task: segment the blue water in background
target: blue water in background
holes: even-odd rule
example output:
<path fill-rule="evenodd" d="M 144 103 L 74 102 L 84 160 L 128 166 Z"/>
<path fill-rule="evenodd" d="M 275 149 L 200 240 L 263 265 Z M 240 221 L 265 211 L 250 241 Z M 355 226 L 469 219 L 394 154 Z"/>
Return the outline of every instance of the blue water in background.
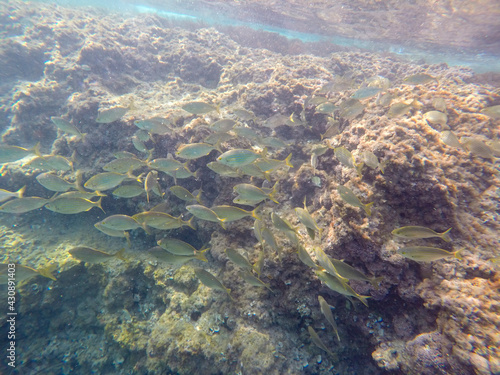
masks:
<path fill-rule="evenodd" d="M 372 41 L 349 38 L 334 35 L 328 36 L 311 33 L 305 33 L 253 21 L 247 22 L 220 16 L 212 13 L 208 16 L 204 11 L 180 13 L 152 7 L 138 2 L 132 3 L 120 0 L 106 1 L 88 0 L 84 1 L 78 0 L 58 0 L 54 1 L 37 1 L 45 3 L 52 3 L 67 7 L 94 7 L 121 13 L 125 16 L 135 17 L 140 14 L 149 13 L 174 20 L 185 21 L 201 22 L 209 26 L 245 26 L 256 30 L 276 33 L 290 39 L 296 39 L 306 43 L 311 42 L 327 42 L 344 47 L 355 47 L 371 52 L 393 53 L 407 60 L 423 62 L 428 64 L 445 63 L 451 66 L 468 66 L 477 73 L 494 72 L 500 72 L 500 50 L 498 54 L 484 53 L 472 49 L 468 51 L 455 48 L 437 48 L 423 49 L 412 46 L 412 41 L 408 41 L 407 45 L 400 45 L 378 41 Z"/>

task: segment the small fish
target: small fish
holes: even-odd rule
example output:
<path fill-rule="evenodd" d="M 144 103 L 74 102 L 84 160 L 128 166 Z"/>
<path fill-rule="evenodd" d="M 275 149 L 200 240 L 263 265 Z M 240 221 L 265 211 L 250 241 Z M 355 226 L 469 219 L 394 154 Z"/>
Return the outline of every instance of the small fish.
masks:
<path fill-rule="evenodd" d="M 250 216 L 258 220 L 263 220 L 256 212 L 257 208 L 252 211 L 248 211 L 240 208 L 228 205 L 220 205 L 218 206 L 214 206 L 211 208 L 217 215 L 221 219 L 225 220 L 225 222 L 230 222 L 242 219 L 242 218 Z"/>
<path fill-rule="evenodd" d="M 253 268 L 252 264 L 248 261 L 248 259 L 242 255 L 237 251 L 231 248 L 226 248 L 225 252 L 229 259 L 238 266 L 251 272 Z"/>
<path fill-rule="evenodd" d="M 118 158 L 110 162 L 103 166 L 103 170 L 108 171 L 106 172 L 126 173 L 147 165 L 145 161 L 135 158 Z"/>
<path fill-rule="evenodd" d="M 132 106 L 126 107 L 121 107 L 117 106 L 119 107 L 108 108 L 110 109 L 99 110 L 96 120 L 97 123 L 111 123 L 118 120 L 124 116 L 128 111 L 131 107 Z"/>
<path fill-rule="evenodd" d="M 135 184 L 131 184 L 127 185 L 122 185 L 117 188 L 112 192 L 113 196 L 120 198 L 131 198 L 136 197 L 144 193 L 145 192 L 143 186 Z"/>
<path fill-rule="evenodd" d="M 398 249 L 398 253 L 403 256 L 409 259 L 416 261 L 430 262 L 448 257 L 454 257 L 462 261 L 461 255 L 459 254 L 461 250 L 459 250 L 452 252 L 442 249 L 433 247 L 421 246 L 413 246 L 411 247 L 406 247 Z"/>
<path fill-rule="evenodd" d="M 123 256 L 125 249 L 121 249 L 121 250 L 114 254 L 110 254 L 93 248 L 87 247 L 74 247 L 68 251 L 72 257 L 78 260 L 88 263 L 100 263 L 108 261 L 114 258 L 117 258 L 123 261 L 128 261 Z"/>
<path fill-rule="evenodd" d="M 383 277 L 374 278 L 370 278 L 365 275 L 359 271 L 355 268 L 340 260 L 330 258 L 331 261 L 335 268 L 338 272 L 340 276 L 350 280 L 365 281 L 371 283 L 377 290 L 380 282 L 383 280 Z"/>
<path fill-rule="evenodd" d="M 257 274 L 260 278 L 260 274 L 261 275 L 264 263 L 264 251 L 260 251 L 257 259 L 253 266 L 253 269 Z"/>
<path fill-rule="evenodd" d="M 217 160 L 220 163 L 230 167 L 237 168 L 246 165 L 250 164 L 260 157 L 264 157 L 265 153 L 258 153 L 251 150 L 245 149 L 234 149 L 225 152 L 218 157 Z"/>
<path fill-rule="evenodd" d="M 145 144 L 140 138 L 135 135 L 131 138 L 133 146 L 136 150 L 145 153 L 149 153 L 150 151 Z"/>
<path fill-rule="evenodd" d="M 428 111 L 430 112 L 426 112 L 423 116 L 426 121 L 433 124 L 438 124 L 444 127 L 448 124 L 447 123 L 448 118 L 446 114 L 439 111 Z"/>
<path fill-rule="evenodd" d="M 55 266 L 51 265 L 37 269 L 14 263 L 15 267 L 15 276 L 16 284 L 27 280 L 32 278 L 36 276 L 42 276 L 50 279 L 56 281 L 56 279 L 51 272 L 55 269 Z M 0 272 L 0 284 L 4 285 L 8 283 L 8 279 L 6 274 L 4 272 Z M 0 268 L 7 270 L 7 263 L 0 263 Z"/>
<path fill-rule="evenodd" d="M 329 125 L 326 130 L 322 135 L 321 133 L 321 140 L 328 138 L 334 137 L 336 135 L 340 134 L 340 123 L 338 120 L 334 120 L 328 122 Z"/>
<path fill-rule="evenodd" d="M 263 248 L 264 244 L 264 239 L 262 235 L 262 230 L 263 230 L 265 225 L 264 224 L 261 220 L 257 220 L 257 218 L 254 222 L 253 229 L 254 234 L 257 239 Z"/>
<path fill-rule="evenodd" d="M 3 202 L 4 202 L 12 198 L 22 198 L 26 188 L 26 186 L 23 186 L 22 188 L 15 192 L 11 192 L 7 190 L 1 189 L 0 190 L 0 203 Z"/>
<path fill-rule="evenodd" d="M 259 159 L 254 162 L 253 165 L 256 165 L 261 171 L 266 172 L 274 172 L 278 169 L 282 167 L 294 168 L 293 167 L 291 163 L 292 153 L 290 153 L 284 160 L 270 159 L 267 158 L 263 159 Z"/>
<path fill-rule="evenodd" d="M 338 327 L 333 316 L 331 309 L 331 307 L 322 296 L 318 296 L 318 300 L 320 305 L 320 309 L 323 314 L 328 322 L 331 324 L 339 342 L 340 342 L 340 337 L 338 331 Z"/>
<path fill-rule="evenodd" d="M 390 80 L 382 76 L 378 75 L 374 76 L 367 79 L 366 82 L 367 87 L 375 87 L 383 89 L 387 89 L 391 86 Z"/>
<path fill-rule="evenodd" d="M 118 152 L 114 152 L 113 155 L 116 159 L 125 158 L 132 158 L 137 159 L 137 155 L 136 155 L 133 153 L 126 151 L 116 151 Z"/>
<path fill-rule="evenodd" d="M 232 111 L 232 112 L 239 120 L 243 121 L 247 121 L 252 120 L 256 118 L 255 114 L 253 112 L 243 109 L 237 109 Z"/>
<path fill-rule="evenodd" d="M 34 154 L 41 156 L 39 148 L 41 144 L 37 143 L 33 148 L 27 149 L 22 147 L 3 144 L 0 144 L 0 164 L 12 162 L 25 158 L 27 156 Z"/>
<path fill-rule="evenodd" d="M 307 251 L 303 246 L 299 244 L 298 247 L 298 256 L 301 261 L 306 265 L 314 269 L 318 269 L 318 267 L 312 259 L 308 252 Z"/>
<path fill-rule="evenodd" d="M 312 342 L 319 348 L 323 350 L 333 357 L 338 357 L 332 352 L 331 352 L 321 340 L 318 335 L 311 326 L 308 326 L 308 331 Z"/>
<path fill-rule="evenodd" d="M 360 295 L 356 292 L 347 284 L 342 282 L 336 277 L 327 272 L 319 270 L 314 271 L 318 277 L 323 283 L 332 290 L 340 294 L 351 297 L 354 297 L 360 300 L 364 305 L 368 307 L 367 299 L 371 296 L 366 296 Z"/>
<path fill-rule="evenodd" d="M 365 165 L 369 167 L 374 169 L 378 167 L 380 170 L 383 175 L 384 173 L 385 166 L 387 162 L 387 161 L 380 163 L 378 158 L 377 157 L 373 152 L 366 150 L 362 152 L 362 158 Z"/>
<path fill-rule="evenodd" d="M 225 219 L 221 219 L 215 212 L 208 208 L 204 206 L 200 205 L 189 205 L 191 206 L 186 206 L 186 209 L 197 218 L 208 221 L 215 222 L 219 223 L 222 227 L 224 229 L 226 229 L 224 222 L 225 222 Z"/>
<path fill-rule="evenodd" d="M 68 171 L 73 170 L 73 161 L 60 155 L 45 155 L 41 157 L 43 158 L 45 163 L 47 163 L 51 170 L 64 171 Z"/>
<path fill-rule="evenodd" d="M 148 253 L 152 255 L 159 260 L 172 265 L 177 266 L 181 266 L 191 260 L 195 259 L 207 262 L 205 255 L 201 252 L 194 255 L 189 256 L 185 256 L 177 255 L 171 253 L 159 246 L 157 246 L 148 250 Z"/>
<path fill-rule="evenodd" d="M 386 93 L 382 95 L 379 94 L 378 98 L 376 100 L 376 105 L 385 107 L 390 105 L 393 99 L 395 99 L 395 95 L 388 93 Z"/>
<path fill-rule="evenodd" d="M 215 131 L 216 132 L 226 132 L 230 130 L 236 125 L 236 121 L 235 121 L 231 119 L 221 119 L 211 124 L 211 129 Z"/>
<path fill-rule="evenodd" d="M 459 148 L 464 149 L 464 147 L 460 142 L 457 136 L 451 131 L 443 131 L 439 134 L 441 134 L 441 140 L 447 145 L 451 147 Z"/>
<path fill-rule="evenodd" d="M 274 226 L 277 229 L 284 232 L 291 232 L 295 234 L 297 234 L 297 228 L 293 227 L 289 221 L 280 217 L 279 215 L 272 211 L 271 215 L 271 219 Z"/>
<path fill-rule="evenodd" d="M 51 200 L 38 197 L 22 197 L 22 198 L 11 200 L 3 204 L 0 208 L 0 212 L 9 213 L 13 213 L 17 214 L 24 213 L 41 208 Z"/>
<path fill-rule="evenodd" d="M 279 138 L 273 137 L 265 137 L 260 140 L 259 144 L 265 147 L 268 147 L 276 149 L 280 149 L 288 147 L 289 145 Z"/>
<path fill-rule="evenodd" d="M 258 133 L 253 129 L 247 126 L 237 126 L 232 129 L 233 133 L 240 137 L 245 138 L 246 138 L 251 141 L 256 142 L 260 140 L 260 137 Z"/>
<path fill-rule="evenodd" d="M 110 229 L 124 231 L 129 230 L 133 230 L 142 227 L 140 223 L 135 220 L 134 218 L 127 215 L 118 214 L 107 217 L 98 223 L 99 225 Z"/>
<path fill-rule="evenodd" d="M 209 249 L 207 248 L 201 250 L 197 250 L 190 244 L 175 238 L 164 238 L 156 242 L 158 245 L 169 252 L 176 255 L 189 256 L 194 255 L 198 253 L 203 253 Z"/>
<path fill-rule="evenodd" d="M 187 163 L 182 163 L 172 158 L 158 158 L 148 162 L 148 167 L 152 169 L 158 170 L 165 173 L 169 172 L 173 172 L 183 168 L 187 168 Z"/>
<path fill-rule="evenodd" d="M 269 181 L 271 181 L 270 174 L 269 172 L 264 172 L 254 163 L 246 165 L 245 165 L 238 168 L 238 171 L 241 175 L 245 175 L 261 179 L 265 179 Z"/>
<path fill-rule="evenodd" d="M 283 249 L 279 246 L 277 241 L 270 229 L 266 227 L 262 227 L 260 231 L 261 232 L 261 236 L 264 242 L 268 245 L 278 254 L 278 258 L 281 263 L 282 258 L 281 254 Z"/>
<path fill-rule="evenodd" d="M 137 138 L 143 142 L 147 142 L 150 140 L 151 140 L 150 134 L 147 131 L 143 130 L 137 130 L 134 134 Z"/>
<path fill-rule="evenodd" d="M 375 96 L 382 91 L 382 88 L 378 87 L 365 87 L 357 90 L 351 97 L 352 98 L 360 100 L 366 99 Z"/>
<path fill-rule="evenodd" d="M 146 193 L 147 197 L 147 202 L 151 201 L 150 200 L 150 192 L 156 193 L 155 194 L 160 197 L 163 197 L 164 193 L 162 192 L 161 187 L 158 181 L 158 173 L 154 170 L 149 172 L 144 181 L 144 189 Z"/>
<path fill-rule="evenodd" d="M 47 203 L 44 207 L 54 212 L 64 214 L 75 214 L 83 212 L 88 211 L 94 207 L 98 207 L 104 212 L 105 212 L 101 206 L 102 196 L 98 201 L 94 202 L 90 200 L 81 198 L 65 198 L 57 197 L 57 198 Z"/>
<path fill-rule="evenodd" d="M 277 187 L 278 183 L 277 182 L 269 193 L 265 192 L 261 189 L 253 185 L 249 184 L 238 184 L 233 187 L 234 192 L 240 195 L 232 202 L 238 203 L 238 198 L 245 200 L 254 201 L 252 202 L 258 203 L 266 199 L 269 199 L 276 203 L 280 203 L 273 197 L 277 192 Z"/>
<path fill-rule="evenodd" d="M 49 190 L 57 192 L 65 192 L 72 188 L 78 189 L 80 188 L 77 183 L 69 182 L 62 178 L 50 172 L 46 172 L 38 175 L 36 179 L 42 186 Z"/>
<path fill-rule="evenodd" d="M 484 114 L 492 118 L 496 119 L 500 119 L 500 105 L 494 105 L 496 106 L 487 107 L 481 110 L 480 113 Z"/>
<path fill-rule="evenodd" d="M 130 236 L 128 232 L 126 231 L 121 231 L 113 229 L 108 228 L 104 226 L 99 222 L 93 225 L 98 230 L 107 235 L 113 237 L 126 238 L 129 247 L 131 247 Z"/>
<path fill-rule="evenodd" d="M 417 108 L 419 107 L 418 102 L 415 100 L 408 104 L 401 102 L 391 105 L 387 113 L 387 117 L 390 118 L 394 118 L 402 116 L 408 113 L 411 109 L 412 108 Z"/>
<path fill-rule="evenodd" d="M 196 276 L 201 282 L 201 283 L 210 288 L 226 292 L 233 302 L 234 300 L 230 294 L 231 290 L 227 288 L 213 275 L 207 271 L 201 268 L 195 267 L 194 270 Z"/>
<path fill-rule="evenodd" d="M 338 110 L 340 108 L 333 103 L 328 101 L 320 104 L 315 108 L 315 112 L 317 113 L 324 114 L 331 114 L 333 117 L 333 113 Z"/>
<path fill-rule="evenodd" d="M 180 146 L 177 150 L 176 155 L 181 158 L 185 159 L 192 160 L 208 155 L 212 150 L 216 150 L 218 148 L 206 143 L 194 143 L 192 144 L 187 144 Z"/>
<path fill-rule="evenodd" d="M 190 192 L 188 190 L 181 186 L 176 185 L 169 188 L 173 195 L 182 200 L 188 202 L 196 201 L 201 204 L 201 197 L 202 191 L 203 190 L 199 189 L 199 193 L 195 196 Z"/>
<path fill-rule="evenodd" d="M 121 184 L 124 180 L 129 179 L 135 180 L 139 182 L 143 182 L 138 178 L 140 177 L 135 176 L 130 173 L 124 174 L 113 172 L 105 172 L 92 176 L 84 185 L 84 187 L 90 190 L 101 191 L 108 190 L 116 187 Z"/>
<path fill-rule="evenodd" d="M 352 191 L 352 190 L 342 185 L 337 186 L 337 190 L 341 198 L 350 205 L 364 209 L 367 215 L 367 216 L 371 216 L 371 208 L 374 202 L 369 203 L 367 204 L 363 204 L 360 200 Z"/>
<path fill-rule="evenodd" d="M 145 120 L 137 120 L 133 122 L 138 128 L 146 131 L 153 134 L 165 135 L 171 132 L 171 130 L 168 125 L 169 125 L 169 121 L 163 121 L 155 119 L 149 119 Z"/>
<path fill-rule="evenodd" d="M 140 213 L 132 216 L 132 218 L 143 225 L 151 227 L 156 229 L 163 230 L 168 230 L 180 228 L 183 226 L 188 226 L 192 228 L 192 229 L 196 229 L 192 223 L 194 216 L 187 221 L 182 220 L 181 216 L 177 217 L 171 216 L 170 214 L 163 212 L 154 211 L 154 207 L 152 210 Z"/>
<path fill-rule="evenodd" d="M 296 207 L 295 210 L 297 216 L 299 220 L 305 227 L 310 229 L 313 231 L 318 231 L 319 235 L 320 239 L 321 238 L 322 232 L 322 228 L 319 227 L 316 221 L 310 214 L 307 209 L 305 199 L 304 197 L 304 208 Z"/>
<path fill-rule="evenodd" d="M 331 275 L 335 278 L 344 286 L 346 286 L 348 279 L 340 275 L 332 262 L 332 259 L 318 246 L 313 247 L 313 251 L 316 257 L 316 259 L 319 264 L 327 273 Z"/>
<path fill-rule="evenodd" d="M 336 147 L 338 148 L 334 148 L 334 153 L 339 162 L 345 166 L 356 169 L 357 173 L 360 178 L 362 177 L 361 170 L 363 166 L 363 163 L 356 164 L 353 156 L 351 152 L 344 147 Z"/>
<path fill-rule="evenodd" d="M 266 288 L 273 293 L 274 293 L 269 284 L 264 283 L 263 281 L 253 275 L 248 270 L 244 270 L 239 273 L 239 274 L 246 282 L 252 286 L 259 287 L 264 287 Z"/>
<path fill-rule="evenodd" d="M 56 197 L 59 198 L 80 198 L 87 199 L 91 200 L 94 197 L 98 196 L 102 197 L 106 197 L 106 194 L 103 194 L 98 191 L 93 192 L 79 191 L 70 191 L 61 194 Z"/>
<path fill-rule="evenodd" d="M 313 176 L 311 179 L 311 183 L 315 186 L 319 188 L 322 186 L 321 178 L 317 176 Z"/>
<path fill-rule="evenodd" d="M 439 97 L 432 99 L 432 104 L 434 108 L 438 111 L 445 113 L 447 112 L 446 103 L 444 99 L 444 98 Z"/>
<path fill-rule="evenodd" d="M 487 159 L 493 159 L 494 157 L 493 151 L 490 147 L 480 140 L 476 138 L 468 137 L 462 137 L 460 140 L 461 144 L 465 146 L 468 151 L 472 154 Z"/>
<path fill-rule="evenodd" d="M 86 133 L 81 133 L 76 126 L 75 126 L 68 121 L 60 117 L 53 117 L 55 116 L 51 117 L 51 121 L 54 123 L 57 128 L 64 132 L 75 136 L 81 139 L 83 139 L 86 135 Z"/>
<path fill-rule="evenodd" d="M 438 237 L 447 242 L 451 241 L 449 234 L 452 228 L 450 228 L 444 232 L 440 233 L 428 228 L 420 226 L 408 226 L 404 227 L 398 228 L 391 232 L 394 236 L 407 239 L 420 239 Z"/>
<path fill-rule="evenodd" d="M 206 114 L 213 111 L 217 111 L 219 114 L 219 106 L 216 107 L 212 105 L 202 102 L 198 101 L 194 101 L 183 105 L 182 108 L 185 111 L 195 115 L 201 115 Z"/>
<path fill-rule="evenodd" d="M 434 77 L 425 73 L 418 73 L 420 74 L 416 74 L 406 77 L 403 81 L 404 84 L 413 85 L 418 85 L 425 84 L 430 82 L 435 81 L 439 83 L 437 79 Z"/>
<path fill-rule="evenodd" d="M 228 166 L 218 162 L 211 162 L 206 165 L 206 166 L 214 172 L 222 176 L 227 177 L 231 177 L 235 178 L 237 177 L 241 177 L 241 173 L 235 168 Z"/>
<path fill-rule="evenodd" d="M 339 113 L 340 117 L 347 119 L 353 119 L 355 118 L 363 112 L 365 108 L 365 105 L 361 103 L 358 99 L 352 98 L 350 98 L 343 102 L 340 107 L 340 111 Z"/>

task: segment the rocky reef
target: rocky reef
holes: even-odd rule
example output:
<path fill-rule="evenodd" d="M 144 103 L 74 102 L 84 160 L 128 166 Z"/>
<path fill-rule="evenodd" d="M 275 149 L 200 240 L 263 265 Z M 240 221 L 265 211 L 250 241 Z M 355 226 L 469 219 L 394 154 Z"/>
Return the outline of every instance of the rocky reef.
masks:
<path fill-rule="evenodd" d="M 105 214 L 95 209 L 75 215 L 62 215 L 42 208 L 19 215 L 0 213 L 0 242 L 2 262 L 14 262 L 35 268 L 54 265 L 56 281 L 37 276 L 18 286 L 17 367 L 12 371 L 2 360 L 0 372 L 16 374 L 194 374 L 500 374 L 500 307 L 498 266 L 488 259 L 499 256 L 499 183 L 497 162 L 444 143 L 439 132 L 450 129 L 459 136 L 499 141 L 499 121 L 479 112 L 500 102 L 498 91 L 467 68 L 417 64 L 386 54 L 340 51 L 322 57 L 297 53 L 293 42 L 287 52 L 277 38 L 276 48 L 259 49 L 252 40 L 191 24 L 176 25 L 173 21 L 149 15 L 126 18 L 102 12 L 12 1 L 0 7 L 0 77 L 0 128 L 3 143 L 30 148 L 40 141 L 42 153 L 68 157 L 86 180 L 100 172 L 116 151 L 129 151 L 148 159 L 147 152 L 140 153 L 130 140 L 138 130 L 133 121 L 161 117 L 169 120 L 169 132 L 153 135 L 144 143 L 154 159 L 173 155 L 181 144 L 203 142 L 211 132 L 209 124 L 241 108 L 255 115 L 243 122 L 262 137 L 277 137 L 287 145 L 269 151 L 274 159 L 283 160 L 291 152 L 294 167 L 271 174 L 272 183 L 278 180 L 277 204 L 266 200 L 257 211 L 279 242 L 281 257 L 267 245 L 263 249 L 254 234 L 251 217 L 229 223 L 225 231 L 218 223 L 196 220 L 196 230 L 184 227 L 169 232 L 132 230 L 130 248 L 123 238 L 109 237 L 93 228 L 95 223 L 112 214 L 135 215 L 163 201 L 156 194 L 149 203 L 144 195 L 129 199 L 102 197 Z M 358 295 L 370 296 L 367 307 L 338 294 L 321 283 L 312 269 L 301 262 L 291 239 L 272 228 L 271 212 L 297 225 L 304 248 L 319 246 L 332 258 L 340 259 L 371 277 L 382 277 L 379 286 L 362 281 L 349 282 Z M 363 113 L 352 118 L 335 116 L 340 129 L 325 141 L 321 138 L 330 125 L 329 118 L 306 103 L 314 95 L 324 95 L 332 103 L 345 102 L 362 83 L 378 75 L 390 80 L 393 103 L 417 101 L 407 114 L 392 118 L 387 113 L 390 105 L 381 105 L 373 98 L 364 101 Z M 187 164 L 197 177 L 175 180 L 162 172 L 158 183 L 165 190 L 177 183 L 190 190 L 203 189 L 202 203 L 208 207 L 232 204 L 234 185 L 243 182 L 263 186 L 262 178 L 220 176 L 205 166 L 220 154 L 215 150 Z M 449 244 L 437 238 L 411 242 L 460 252 L 462 259 L 448 258 L 429 263 L 409 261 L 396 251 L 405 243 L 392 237 L 392 229 L 418 224 L 441 232 L 453 227 Z M 182 239 L 197 248 L 209 247 L 207 264 L 196 259 L 177 268 L 154 258 L 146 251 L 166 236 Z M 1 165 L 0 188 L 13 191 L 27 185 L 25 196 L 52 197 L 34 178 L 42 171 L 22 161 Z M 253 264 L 264 250 L 265 258 L 261 278 L 272 290 L 250 286 L 239 275 L 240 269 L 226 257 L 225 248 L 244 249 Z M 360 173 L 342 164 L 328 146 L 312 166 L 310 162 L 313 147 L 328 145 L 347 148 L 358 162 L 366 149 L 385 162 L 384 173 L 364 165 Z M 100 264 L 81 263 L 67 253 L 73 246 L 88 246 L 114 253 L 125 246 L 127 262 L 116 259 Z M 231 289 L 230 296 L 200 283 L 191 265 L 204 267 Z M 338 184 L 349 186 L 363 203 L 374 202 L 371 216 L 344 201 L 337 191 Z M 293 210 L 305 205 L 323 232 L 312 240 Z M 201 101 L 219 106 L 220 114 L 192 115 L 180 109 L 186 101 Z M 54 115 L 69 120 L 87 135 L 80 140 L 58 131 L 50 119 Z M 434 109 L 434 99 L 444 99 L 448 119 L 446 124 L 429 123 L 422 114 Z M 126 115 L 111 123 L 95 122 L 100 109 L 131 105 Z M 321 312 L 317 296 L 322 295 L 330 305 L 339 331 L 340 343 Z M 243 136 L 220 142 L 222 150 L 259 146 Z M 189 218 L 184 202 L 167 193 L 169 213 Z M 423 71 L 438 80 L 421 85 L 405 85 L 404 78 Z M 313 344 L 306 327 L 312 326 L 333 356 Z M 350 82 L 348 87 L 320 94 L 322 86 L 337 80 Z M 7 336 L 6 315 L 0 317 L 1 337 Z M 59 176 L 73 178 L 69 170 Z"/>

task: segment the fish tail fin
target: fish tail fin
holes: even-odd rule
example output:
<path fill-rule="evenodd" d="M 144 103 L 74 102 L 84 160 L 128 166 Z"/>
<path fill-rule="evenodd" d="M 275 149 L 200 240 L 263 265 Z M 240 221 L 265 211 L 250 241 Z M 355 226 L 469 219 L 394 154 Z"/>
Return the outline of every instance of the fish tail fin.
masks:
<path fill-rule="evenodd" d="M 205 255 L 205 251 L 206 252 L 211 248 L 206 248 L 196 252 L 195 257 L 197 259 L 204 262 L 208 262 L 208 260 Z"/>
<path fill-rule="evenodd" d="M 87 133 L 80 133 L 81 137 L 81 141 L 83 142 L 84 141 L 86 136 L 87 136 Z"/>
<path fill-rule="evenodd" d="M 141 223 L 139 223 L 139 224 L 148 235 L 152 235 L 152 234 L 149 228 L 145 222 Z"/>
<path fill-rule="evenodd" d="M 258 207 L 251 211 L 251 216 L 256 219 L 262 221 L 262 217 L 259 215 L 258 215 L 256 211 L 260 206 L 258 206 Z"/>
<path fill-rule="evenodd" d="M 44 277 L 48 278 L 55 281 L 57 280 L 53 274 L 52 273 L 55 269 L 55 265 L 49 265 L 45 267 L 43 267 L 37 270 L 40 275 Z"/>
<path fill-rule="evenodd" d="M 226 219 L 220 219 L 219 217 L 219 222 L 221 226 L 224 230 L 227 230 L 227 228 L 224 222 L 225 222 Z"/>
<path fill-rule="evenodd" d="M 203 191 L 200 187 L 198 194 L 195 197 L 196 201 L 200 204 L 202 204 L 201 198 Z"/>
<path fill-rule="evenodd" d="M 94 190 L 94 194 L 97 196 L 104 197 L 108 196 L 107 195 L 97 190 L 95 192 Z M 87 191 L 82 190 L 85 192 Z"/>
<path fill-rule="evenodd" d="M 117 258 L 123 261 L 124 261 L 128 262 L 129 260 L 125 257 L 123 255 L 125 251 L 125 248 L 123 248 L 120 250 L 115 254 L 113 255 Z"/>
<path fill-rule="evenodd" d="M 17 193 L 15 193 L 18 198 L 22 198 L 26 189 L 26 185 L 24 186 L 17 191 L 15 192 Z"/>
<path fill-rule="evenodd" d="M 285 164 L 289 167 L 292 168 L 294 167 L 293 164 L 291 164 L 292 153 L 290 153 L 284 160 Z"/>
<path fill-rule="evenodd" d="M 384 277 L 382 276 L 379 277 L 370 279 L 369 281 L 373 286 L 376 290 L 378 290 L 380 286 L 381 281 L 383 281 Z"/>
<path fill-rule="evenodd" d="M 220 113 L 220 107 L 222 103 L 220 101 L 216 106 L 216 111 L 219 115 Z"/>
<path fill-rule="evenodd" d="M 339 342 L 341 341 L 340 338 L 339 334 L 337 330 L 335 330 L 336 336 Z"/>
<path fill-rule="evenodd" d="M 460 253 L 463 249 L 459 249 L 461 250 L 458 250 L 452 253 L 455 258 L 459 260 L 462 260 L 462 257 Z"/>
<path fill-rule="evenodd" d="M 153 156 L 153 154 L 154 148 L 150 149 L 152 150 L 148 150 L 148 155 L 146 159 L 145 158 L 146 165 L 147 163 L 149 167 L 149 162 L 152 160 Z"/>
<path fill-rule="evenodd" d="M 40 142 L 38 142 L 31 150 L 34 154 L 40 157 L 44 156 L 41 154 L 40 147 Z"/>
<path fill-rule="evenodd" d="M 236 302 L 232 296 L 231 293 L 231 289 L 227 288 L 226 287 L 226 291 L 228 295 L 233 302 Z"/>
<path fill-rule="evenodd" d="M 272 189 L 268 196 L 272 201 L 278 204 L 280 204 L 279 203 L 274 197 L 277 192 L 278 184 L 279 186 L 279 181 L 277 181 L 272 188 Z"/>
<path fill-rule="evenodd" d="M 125 237 L 129 248 L 131 248 L 131 245 L 130 236 L 129 232 L 125 231 L 124 230 L 124 235 Z"/>
<path fill-rule="evenodd" d="M 183 224 L 187 225 L 194 230 L 196 230 L 196 228 L 193 223 L 194 216 L 193 216 L 187 221 L 183 221 Z"/>
<path fill-rule="evenodd" d="M 367 215 L 367 216 L 371 216 L 371 207 L 373 206 L 374 202 L 370 202 L 372 203 L 369 203 L 365 205 L 364 204 L 364 209 Z"/>
<path fill-rule="evenodd" d="M 356 298 L 360 300 L 367 308 L 368 306 L 368 304 L 367 299 L 372 297 L 368 296 L 358 295 L 360 294 L 356 295 Z"/>
<path fill-rule="evenodd" d="M 386 160 L 379 163 L 379 168 L 382 174 L 384 174 L 385 167 L 387 166 L 388 162 L 388 160 Z"/>
<path fill-rule="evenodd" d="M 264 177 L 268 182 L 272 182 L 271 181 L 270 175 L 268 171 L 264 172 L 263 171 Z"/>
<path fill-rule="evenodd" d="M 147 197 L 147 201 L 149 204 L 150 199 L 149 192 L 150 191 L 146 190 Z"/>
<path fill-rule="evenodd" d="M 362 178 L 362 174 L 361 171 L 364 165 L 363 161 L 362 163 L 354 164 L 358 175 L 361 179 Z"/>
<path fill-rule="evenodd" d="M 102 207 L 102 196 L 101 196 L 98 201 L 94 202 L 94 205 L 99 208 L 104 212 L 102 213 L 106 213 L 104 209 Z"/>
<path fill-rule="evenodd" d="M 447 242 L 449 242 L 451 241 L 451 237 L 449 236 L 449 232 L 453 229 L 451 228 L 450 228 L 444 232 L 439 234 L 440 238 Z"/>

